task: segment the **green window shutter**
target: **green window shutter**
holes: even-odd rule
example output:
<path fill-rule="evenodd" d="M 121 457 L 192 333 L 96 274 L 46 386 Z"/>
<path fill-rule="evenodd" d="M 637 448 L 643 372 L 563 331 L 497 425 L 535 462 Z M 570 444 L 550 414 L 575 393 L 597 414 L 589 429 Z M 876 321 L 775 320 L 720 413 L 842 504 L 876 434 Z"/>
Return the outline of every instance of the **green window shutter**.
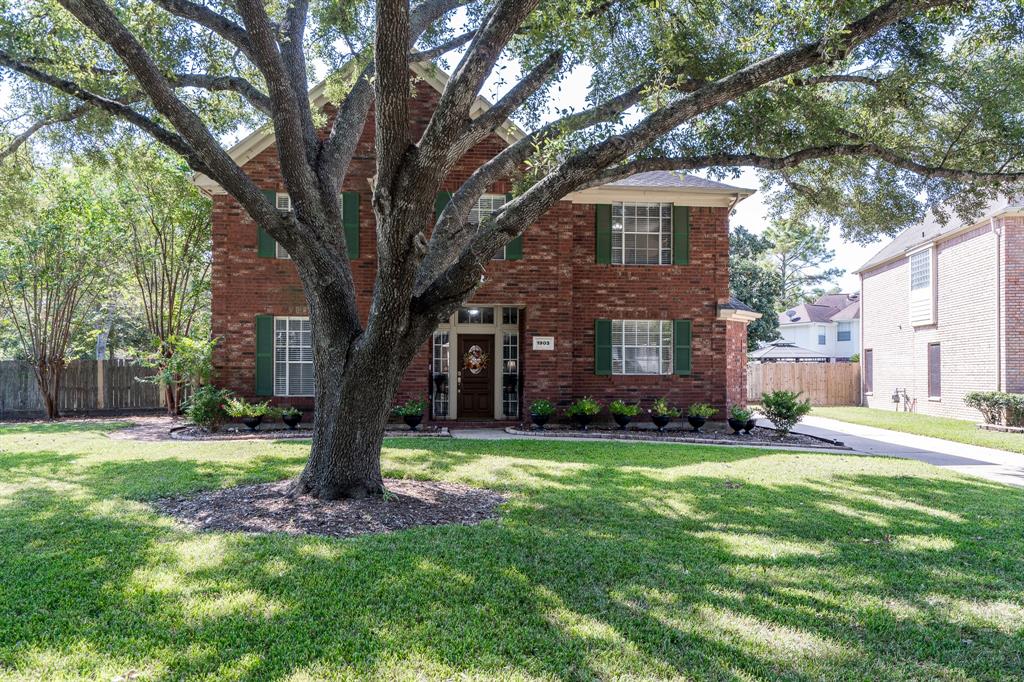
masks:
<path fill-rule="evenodd" d="M 435 201 L 435 220 L 438 218 L 451 199 L 453 193 L 447 192 L 438 192 Z"/>
<path fill-rule="evenodd" d="M 257 315 L 255 327 L 255 391 L 258 396 L 272 396 L 274 392 L 274 366 L 273 359 L 274 337 L 274 317 L 267 315 Z"/>
<path fill-rule="evenodd" d="M 692 370 L 692 324 L 690 320 L 674 320 L 673 327 L 673 343 L 674 341 L 673 368 L 674 374 L 679 375 L 690 375 Z"/>
<path fill-rule="evenodd" d="M 505 256 L 507 260 L 517 260 L 522 259 L 523 253 L 523 236 L 520 235 L 507 244 L 505 250 Z M 506 193 L 506 203 L 511 202 L 513 198 L 512 193 Z"/>
<path fill-rule="evenodd" d="M 595 375 L 611 375 L 612 371 L 612 325 L 611 320 L 601 319 L 595 320 Z"/>
<path fill-rule="evenodd" d="M 686 206 L 673 206 L 673 264 L 678 265 L 684 265 L 689 264 L 690 220 L 690 207 Z"/>
<path fill-rule="evenodd" d="M 599 264 L 611 264 L 611 204 L 597 204 L 595 208 L 595 262 Z"/>
<path fill-rule="evenodd" d="M 259 257 L 276 258 L 276 242 L 262 226 L 257 226 L 258 245 L 257 252 Z M 276 190 L 262 190 L 262 192 L 272 206 L 276 206 Z"/>
<path fill-rule="evenodd" d="M 358 259 L 360 251 L 360 235 L 359 210 L 360 196 L 359 192 L 342 192 L 342 201 L 343 222 L 347 247 L 348 256 L 350 260 Z"/>

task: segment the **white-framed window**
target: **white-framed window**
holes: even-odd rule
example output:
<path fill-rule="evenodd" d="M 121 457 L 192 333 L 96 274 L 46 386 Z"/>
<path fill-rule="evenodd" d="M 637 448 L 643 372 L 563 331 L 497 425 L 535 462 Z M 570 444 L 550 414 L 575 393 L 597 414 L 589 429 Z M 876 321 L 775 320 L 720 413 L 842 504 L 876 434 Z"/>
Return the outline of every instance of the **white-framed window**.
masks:
<path fill-rule="evenodd" d="M 449 331 L 434 331 L 432 339 L 432 388 L 433 394 L 431 404 L 434 418 L 447 418 L 449 414 L 449 354 L 450 350 Z"/>
<path fill-rule="evenodd" d="M 661 320 L 612 320 L 612 373 L 618 375 L 663 375 L 672 373 L 672 353 L 673 349 L 672 322 Z"/>
<path fill-rule="evenodd" d="M 290 194 L 279 192 L 275 196 L 275 206 L 279 212 L 290 212 L 292 209 L 290 198 Z M 290 257 L 281 244 L 275 242 L 275 256 L 279 259 L 290 259 Z"/>
<path fill-rule="evenodd" d="M 910 264 L 911 278 L 910 287 L 912 291 L 923 289 L 930 288 L 931 284 L 931 269 L 932 259 L 930 250 L 924 250 L 910 255 Z"/>
<path fill-rule="evenodd" d="M 468 221 L 471 224 L 479 226 L 483 222 L 487 220 L 491 215 L 503 207 L 506 202 L 506 196 L 499 194 L 484 194 L 479 198 L 475 207 L 471 210 Z M 493 257 L 494 260 L 504 260 L 507 258 L 506 249 L 508 247 L 503 247 L 501 252 Z"/>
<path fill-rule="evenodd" d="M 837 342 L 847 342 L 852 340 L 852 323 L 848 321 L 841 321 L 837 323 Z"/>
<path fill-rule="evenodd" d="M 817 328 L 817 341 L 818 345 L 827 345 L 827 330 L 825 326 L 820 326 L 820 324 Z"/>
<path fill-rule="evenodd" d="M 274 317 L 274 396 L 305 397 L 314 395 L 314 383 L 311 328 L 308 317 Z"/>
<path fill-rule="evenodd" d="M 618 202 L 612 204 L 611 231 L 611 259 L 613 264 L 632 265 L 669 265 L 672 261 L 672 203 L 660 203 Z"/>

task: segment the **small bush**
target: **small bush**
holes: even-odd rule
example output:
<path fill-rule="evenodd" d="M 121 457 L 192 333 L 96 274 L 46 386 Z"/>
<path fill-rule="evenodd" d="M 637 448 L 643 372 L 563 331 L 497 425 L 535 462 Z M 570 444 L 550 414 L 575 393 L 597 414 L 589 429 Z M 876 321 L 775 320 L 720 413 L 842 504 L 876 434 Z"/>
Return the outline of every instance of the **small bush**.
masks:
<path fill-rule="evenodd" d="M 666 399 L 662 397 L 655 400 L 650 409 L 650 414 L 658 416 L 666 416 L 672 418 L 676 418 L 680 416 L 681 412 L 678 408 L 673 407 L 669 405 Z"/>
<path fill-rule="evenodd" d="M 707 403 L 697 403 L 690 406 L 687 412 L 688 416 L 693 417 L 708 419 L 717 414 L 718 410 L 709 404 Z"/>
<path fill-rule="evenodd" d="M 860 359 L 860 355 L 859 353 L 855 353 L 850 356 L 849 361 L 849 362 L 854 363 L 859 363 Z"/>
<path fill-rule="evenodd" d="M 393 409 L 394 414 L 401 417 L 410 416 L 419 416 L 423 415 L 427 405 L 427 400 L 424 398 L 410 400 L 403 404 L 395 406 Z"/>
<path fill-rule="evenodd" d="M 303 414 L 303 412 L 297 408 L 293 406 L 287 406 L 278 410 L 279 416 L 284 417 L 301 417 Z"/>
<path fill-rule="evenodd" d="M 639 404 L 627 403 L 619 399 L 612 401 L 609 405 L 609 409 L 610 413 L 631 417 L 635 417 L 640 414 L 641 410 Z"/>
<path fill-rule="evenodd" d="M 799 400 L 801 393 L 781 390 L 762 395 L 761 410 L 764 414 L 775 426 L 781 435 L 787 435 L 792 429 L 811 409 L 811 404 L 809 400 Z"/>
<path fill-rule="evenodd" d="M 200 428 L 209 432 L 216 432 L 229 417 L 225 409 L 226 404 L 232 397 L 232 392 L 226 389 L 218 389 L 210 385 L 206 385 L 197 389 L 185 402 L 183 406 L 183 412 L 188 420 Z"/>
<path fill-rule="evenodd" d="M 549 416 L 555 413 L 555 407 L 549 400 L 543 399 L 539 399 L 533 401 L 530 405 L 529 410 L 530 414 L 534 414 L 540 416 Z"/>
<path fill-rule="evenodd" d="M 255 403 L 250 403 L 241 398 L 229 398 L 224 405 L 224 410 L 230 417 L 237 418 L 251 418 L 268 416 L 271 412 L 269 402 Z"/>
<path fill-rule="evenodd" d="M 589 397 L 583 397 L 575 402 L 566 409 L 566 415 L 570 417 L 577 415 L 582 415 L 595 416 L 600 412 L 602 407 L 601 403 L 594 399 Z"/>
<path fill-rule="evenodd" d="M 753 415 L 753 411 L 740 405 L 733 405 L 730 411 L 730 416 L 732 419 L 745 422 L 751 419 Z"/>
<path fill-rule="evenodd" d="M 1024 425 L 1024 394 L 989 391 L 975 391 L 967 394 L 964 399 L 966 405 L 978 410 L 987 424 L 1002 424 L 1019 427 Z"/>

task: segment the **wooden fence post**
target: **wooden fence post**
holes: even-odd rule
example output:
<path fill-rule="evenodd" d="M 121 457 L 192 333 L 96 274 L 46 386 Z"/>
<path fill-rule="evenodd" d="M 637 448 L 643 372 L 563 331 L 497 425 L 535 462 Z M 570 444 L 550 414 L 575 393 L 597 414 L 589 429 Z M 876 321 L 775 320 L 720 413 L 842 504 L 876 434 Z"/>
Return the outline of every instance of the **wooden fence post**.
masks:
<path fill-rule="evenodd" d="M 107 408 L 106 393 L 106 361 L 103 359 L 96 359 L 96 366 L 97 387 L 96 402 L 97 410 L 103 410 Z"/>

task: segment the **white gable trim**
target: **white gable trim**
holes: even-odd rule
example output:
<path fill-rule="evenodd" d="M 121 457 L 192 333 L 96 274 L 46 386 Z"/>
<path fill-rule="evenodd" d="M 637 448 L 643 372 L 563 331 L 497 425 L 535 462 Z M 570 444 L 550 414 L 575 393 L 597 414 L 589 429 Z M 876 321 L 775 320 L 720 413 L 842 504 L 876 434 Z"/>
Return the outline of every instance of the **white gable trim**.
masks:
<path fill-rule="evenodd" d="M 228 154 L 237 165 L 242 166 L 250 161 L 273 144 L 275 139 L 272 124 L 268 122 L 241 140 L 228 150 Z M 412 63 L 409 68 L 417 78 L 429 84 L 439 93 L 443 91 L 449 79 L 449 75 L 432 63 Z M 506 120 L 494 132 L 509 145 L 525 137 L 526 133 L 510 120 Z M 329 103 L 326 93 L 328 80 L 324 79 L 309 91 L 310 107 L 318 111 Z M 211 194 L 224 194 L 225 192 L 216 182 L 204 174 L 197 173 L 193 178 L 193 182 L 202 190 Z M 479 116 L 493 105 L 482 96 L 478 96 L 475 101 L 471 110 L 471 117 Z"/>

